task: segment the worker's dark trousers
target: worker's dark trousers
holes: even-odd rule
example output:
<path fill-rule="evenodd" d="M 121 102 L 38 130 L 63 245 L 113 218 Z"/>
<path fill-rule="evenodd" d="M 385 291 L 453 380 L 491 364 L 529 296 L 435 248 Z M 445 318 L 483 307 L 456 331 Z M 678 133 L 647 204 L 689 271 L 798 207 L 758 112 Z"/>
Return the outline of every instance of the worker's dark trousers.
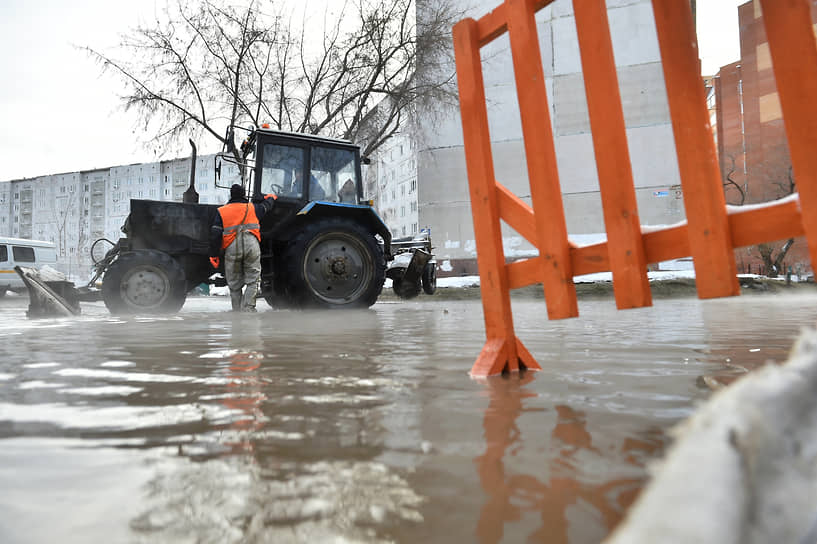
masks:
<path fill-rule="evenodd" d="M 230 292 L 233 311 L 255 311 L 261 268 L 260 261 L 260 246 L 258 240 L 251 232 L 241 231 L 236 238 L 225 250 L 225 275 Z"/>

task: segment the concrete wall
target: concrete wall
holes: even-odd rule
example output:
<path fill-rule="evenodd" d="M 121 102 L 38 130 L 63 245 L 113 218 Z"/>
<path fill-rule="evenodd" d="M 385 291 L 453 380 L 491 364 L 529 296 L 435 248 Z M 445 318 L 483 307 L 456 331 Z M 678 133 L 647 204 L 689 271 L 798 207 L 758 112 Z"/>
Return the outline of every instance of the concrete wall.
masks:
<path fill-rule="evenodd" d="M 647 225 L 673 224 L 684 219 L 683 201 L 677 189 L 680 183 L 657 39 L 650 0 L 609 0 L 607 4 L 638 203 L 641 223 Z M 537 13 L 538 31 L 568 230 L 571 234 L 604 233 L 604 226 L 574 18 L 570 2 L 559 1 Z M 449 117 L 437 126 L 437 132 L 421 142 L 418 163 L 420 224 L 431 226 L 438 259 L 450 273 L 469 273 L 474 267 L 457 261 L 476 257 L 465 166 L 461 122 L 458 111 L 451 111 Z M 482 50 L 494 168 L 497 179 L 529 204 L 530 196 L 513 71 L 508 38 L 506 34 Z M 535 254 L 535 250 L 510 229 L 505 230 L 506 256 Z M 492 10 L 499 1 L 482 1 L 469 13 L 477 19 Z"/>

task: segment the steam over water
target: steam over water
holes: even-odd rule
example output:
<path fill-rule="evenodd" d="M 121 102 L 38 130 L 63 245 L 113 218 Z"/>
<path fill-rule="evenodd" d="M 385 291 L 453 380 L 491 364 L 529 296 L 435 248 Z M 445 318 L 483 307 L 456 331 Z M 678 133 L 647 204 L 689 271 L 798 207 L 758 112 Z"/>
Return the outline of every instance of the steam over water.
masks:
<path fill-rule="evenodd" d="M 668 430 L 710 394 L 702 375 L 725 381 L 768 360 L 784 361 L 800 327 L 815 324 L 817 295 L 796 297 L 751 296 L 702 302 L 695 299 L 657 300 L 652 308 L 617 312 L 612 301 L 581 302 L 579 319 L 550 322 L 543 301 L 514 300 L 516 332 L 544 370 L 479 381 L 467 375 L 485 340 L 481 302 L 423 298 L 416 302 L 380 302 L 368 311 L 305 313 L 262 309 L 258 314 L 233 314 L 225 297 L 191 298 L 178 316 L 114 318 L 99 304 L 85 304 L 79 318 L 26 320 L 26 298 L 9 296 L 0 300 L 0 536 L 2 543 L 79 542 L 554 542 L 587 543 L 600 541 L 620 519 L 647 479 L 646 466 L 669 446 Z"/>

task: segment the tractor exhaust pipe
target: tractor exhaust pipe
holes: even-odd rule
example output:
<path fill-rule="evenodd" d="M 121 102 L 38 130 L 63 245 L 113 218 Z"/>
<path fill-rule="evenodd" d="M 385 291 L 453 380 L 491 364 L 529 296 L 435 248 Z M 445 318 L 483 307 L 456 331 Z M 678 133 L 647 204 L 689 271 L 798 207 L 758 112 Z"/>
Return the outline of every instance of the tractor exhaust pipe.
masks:
<path fill-rule="evenodd" d="M 192 152 L 190 170 L 190 184 L 188 189 L 183 194 L 183 203 L 199 203 L 199 195 L 195 189 L 195 172 L 197 153 L 196 145 L 191 138 L 189 142 L 192 147 Z"/>

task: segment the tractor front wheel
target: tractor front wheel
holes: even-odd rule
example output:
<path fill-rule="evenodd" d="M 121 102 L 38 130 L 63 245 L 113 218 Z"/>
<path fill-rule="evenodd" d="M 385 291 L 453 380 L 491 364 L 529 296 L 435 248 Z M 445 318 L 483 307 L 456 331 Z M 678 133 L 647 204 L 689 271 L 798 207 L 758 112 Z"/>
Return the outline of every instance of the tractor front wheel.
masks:
<path fill-rule="evenodd" d="M 436 262 L 430 261 L 425 266 L 422 276 L 422 287 L 424 292 L 429 295 L 433 295 L 436 291 Z"/>
<path fill-rule="evenodd" d="M 186 296 L 186 283 L 184 271 L 178 262 L 164 252 L 152 250 L 137 250 L 123 253 L 108 268 L 105 273 L 101 290 L 104 303 L 110 312 L 115 315 L 131 313 L 175 313 L 183 306 Z"/>
<path fill-rule="evenodd" d="M 385 277 L 385 260 L 382 248 L 373 235 L 352 220 L 343 218 L 325 218 L 305 227 L 290 243 L 284 259 L 287 268 L 286 281 L 288 285 L 286 292 L 291 295 L 296 306 L 306 307 L 344 308 L 367 307 L 375 303 L 382 290 Z"/>

